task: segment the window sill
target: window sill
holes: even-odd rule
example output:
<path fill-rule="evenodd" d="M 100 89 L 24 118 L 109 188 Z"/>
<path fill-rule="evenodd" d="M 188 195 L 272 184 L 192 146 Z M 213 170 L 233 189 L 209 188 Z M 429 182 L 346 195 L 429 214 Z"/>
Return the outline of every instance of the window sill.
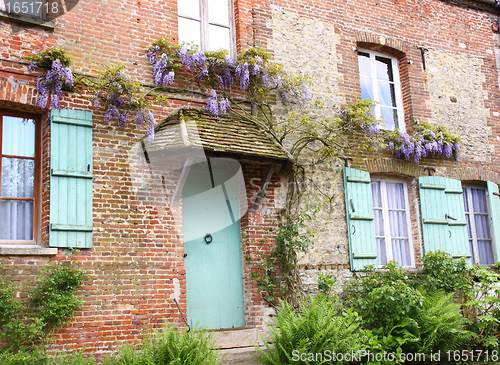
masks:
<path fill-rule="evenodd" d="M 10 255 L 14 256 L 18 255 L 39 256 L 50 256 L 57 255 L 58 251 L 58 248 L 46 248 L 34 245 L 0 245 L 0 255 Z"/>
<path fill-rule="evenodd" d="M 55 24 L 54 22 L 25 15 L 12 13 L 9 13 L 5 11 L 0 11 L 0 19 L 3 19 L 25 24 L 36 26 L 44 29 L 51 30 L 55 30 Z"/>

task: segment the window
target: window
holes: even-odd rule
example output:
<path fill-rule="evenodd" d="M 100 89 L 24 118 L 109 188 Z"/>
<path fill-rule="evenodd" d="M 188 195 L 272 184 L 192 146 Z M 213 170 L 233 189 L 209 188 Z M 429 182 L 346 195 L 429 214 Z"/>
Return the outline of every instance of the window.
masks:
<path fill-rule="evenodd" d="M 385 129 L 390 130 L 398 129 L 402 131 L 405 131 L 404 118 L 404 113 L 401 92 L 397 59 L 376 52 L 364 50 L 359 50 L 358 56 L 361 90 L 362 98 L 374 100 L 377 104 L 374 109 L 374 113 L 377 118 L 382 118 L 385 125 Z"/>
<path fill-rule="evenodd" d="M 227 50 L 234 55 L 231 31 L 231 0 L 178 0 L 178 27 L 179 43 L 184 42 L 190 43 L 191 42 L 199 46 L 202 51 L 213 51 L 221 49 Z"/>
<path fill-rule="evenodd" d="M 482 265 L 492 265 L 495 263 L 492 238 L 490 231 L 490 220 L 487 199 L 487 193 L 486 189 L 474 187 L 463 187 L 463 197 L 469 242 L 473 263 L 478 263 Z"/>
<path fill-rule="evenodd" d="M 400 266 L 412 266 L 412 260 L 409 213 L 408 208 L 407 186 L 405 182 L 382 179 L 371 182 L 371 186 L 375 231 L 375 235 L 377 246 L 377 264 L 381 266 L 392 260 L 397 261 Z"/>
<path fill-rule="evenodd" d="M 45 18 L 45 14 L 47 10 L 50 3 L 44 0 L 0 0 L 0 10 L 10 13 L 29 16 L 37 18 Z"/>
<path fill-rule="evenodd" d="M 39 167 L 40 133 L 37 120 L 30 116 L 15 114 L 7 112 L 0 112 L 0 155 L 1 159 L 0 182 L 0 242 L 19 243 L 32 243 L 36 239 L 37 225 L 37 217 L 39 189 Z"/>

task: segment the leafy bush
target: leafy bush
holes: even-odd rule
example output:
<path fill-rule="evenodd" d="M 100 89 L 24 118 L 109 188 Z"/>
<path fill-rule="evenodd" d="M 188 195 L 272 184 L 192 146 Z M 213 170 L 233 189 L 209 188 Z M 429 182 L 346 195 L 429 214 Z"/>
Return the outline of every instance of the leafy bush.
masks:
<path fill-rule="evenodd" d="M 451 293 L 457 291 L 463 295 L 468 295 L 474 285 L 473 276 L 470 271 L 470 267 L 464 259 L 457 260 L 453 259 L 451 255 L 438 249 L 437 251 L 428 253 L 424 256 L 422 261 L 423 265 L 421 273 L 418 275 L 416 283 L 423 286 L 428 291 L 443 290 L 447 293 Z"/>
<path fill-rule="evenodd" d="M 210 334 L 205 331 L 197 331 L 179 330 L 172 324 L 166 324 L 161 331 L 151 331 L 146 335 L 142 344 L 134 346 L 126 344 L 120 348 L 116 356 L 106 358 L 103 363 L 106 365 L 145 365 L 149 364 L 160 365 L 168 365 L 172 364 L 181 365 L 216 365 L 222 363 L 219 359 L 212 340 Z"/>
<path fill-rule="evenodd" d="M 369 337 L 369 333 L 361 328 L 361 319 L 356 312 L 351 309 L 341 309 L 339 303 L 325 296 L 320 296 L 316 298 L 309 298 L 304 301 L 298 310 L 294 310 L 288 303 L 281 301 L 281 307 L 277 314 L 275 323 L 270 329 L 271 342 L 275 345 L 272 346 L 266 343 L 267 352 L 257 347 L 262 363 L 276 365 L 293 363 L 298 364 L 317 364 L 317 358 L 313 361 L 302 361 L 299 355 L 313 353 L 317 354 L 338 353 L 344 354 L 366 350 Z M 342 364 L 347 362 L 339 361 L 334 363 Z"/>
<path fill-rule="evenodd" d="M 61 353 L 56 355 L 50 356 L 45 353 L 42 349 L 36 349 L 33 351 L 22 350 L 15 353 L 11 352 L 0 352 L 0 363 L 3 365 L 96 365 L 96 360 L 92 357 L 85 357 L 82 351 L 68 354 Z"/>
<path fill-rule="evenodd" d="M 85 276 L 85 272 L 77 268 L 67 265 L 57 265 L 48 268 L 43 271 L 42 281 L 38 283 L 36 287 L 30 294 L 30 305 L 36 316 L 41 319 L 43 327 L 51 328 L 55 326 L 59 325 L 69 318 L 81 305 L 81 300 L 74 295 L 77 289 L 83 282 Z"/>
<path fill-rule="evenodd" d="M 42 271 L 41 279 L 36 285 L 35 289 L 30 293 L 28 305 L 22 305 L 15 300 L 13 289 L 2 280 L 0 282 L 0 337 L 8 343 L 10 349 L 16 351 L 21 348 L 32 349 L 35 344 L 43 339 L 48 331 L 68 319 L 82 302 L 75 295 L 78 286 L 82 284 L 85 272 L 77 268 L 67 265 L 54 265 Z"/>
<path fill-rule="evenodd" d="M 467 342 L 473 337 L 473 333 L 464 329 L 465 320 L 460 311 L 460 304 L 454 303 L 453 298 L 454 293 L 447 293 L 440 290 L 426 295 L 421 309 L 418 315 L 417 320 L 420 333 L 420 339 L 418 352 L 428 353 L 440 351 L 442 352 L 451 351 L 464 348 Z"/>

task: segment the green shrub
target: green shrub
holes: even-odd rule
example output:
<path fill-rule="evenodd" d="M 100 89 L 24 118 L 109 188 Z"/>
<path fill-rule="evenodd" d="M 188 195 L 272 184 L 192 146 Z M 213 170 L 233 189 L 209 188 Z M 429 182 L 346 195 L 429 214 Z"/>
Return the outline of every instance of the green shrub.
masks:
<path fill-rule="evenodd" d="M 328 354 L 337 353 L 343 354 L 365 350 L 368 345 L 369 333 L 361 328 L 361 319 L 356 312 L 350 309 L 345 310 L 340 308 L 339 303 L 325 296 L 320 296 L 316 298 L 309 298 L 304 301 L 298 310 L 294 310 L 289 304 L 283 301 L 279 302 L 281 306 L 277 314 L 275 323 L 270 329 L 271 345 L 266 342 L 267 352 L 257 347 L 256 348 L 263 363 L 276 365 L 285 364 L 319 364 L 318 359 L 301 361 L 301 354 L 321 354 L 326 358 Z M 348 363 L 340 361 L 335 363 Z"/>
<path fill-rule="evenodd" d="M 92 357 L 86 357 L 83 355 L 83 351 L 67 354 L 61 353 L 56 355 L 50 356 L 45 353 L 43 349 L 36 349 L 32 351 L 28 350 L 23 350 L 16 352 L 0 352 L 0 364 L 5 365 L 96 365 L 96 360 Z"/>
<path fill-rule="evenodd" d="M 465 319 L 460 311 L 460 304 L 453 302 L 453 297 L 454 293 L 447 293 L 440 290 L 425 295 L 422 308 L 419 313 L 417 320 L 420 331 L 420 338 L 418 352 L 428 353 L 440 351 L 443 353 L 465 348 L 466 343 L 473 338 L 473 333 L 464 329 Z"/>
<path fill-rule="evenodd" d="M 443 290 L 447 293 L 457 292 L 464 296 L 469 294 L 474 284 L 473 277 L 470 272 L 470 267 L 464 259 L 455 260 L 449 253 L 438 250 L 434 252 L 429 252 L 423 257 L 422 262 L 423 265 L 421 273 L 417 276 L 416 284 L 423 286 L 426 291 L 430 291 Z"/>
<path fill-rule="evenodd" d="M 169 365 L 173 364 L 180 365 L 216 365 L 221 363 L 218 357 L 218 353 L 215 349 L 210 334 L 205 331 L 194 331 L 180 330 L 172 324 L 167 323 L 161 331 L 151 331 L 146 334 L 142 344 L 134 346 L 126 344 L 120 348 L 116 356 L 110 357 L 104 360 L 103 364 L 108 365 Z"/>

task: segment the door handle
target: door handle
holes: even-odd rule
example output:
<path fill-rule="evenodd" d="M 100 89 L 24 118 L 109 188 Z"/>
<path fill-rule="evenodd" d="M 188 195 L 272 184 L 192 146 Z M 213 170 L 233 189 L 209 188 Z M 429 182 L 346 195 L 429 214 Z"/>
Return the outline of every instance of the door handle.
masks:
<path fill-rule="evenodd" d="M 213 240 L 213 238 L 211 234 L 207 233 L 204 238 L 205 242 L 208 244 L 210 244 Z"/>

